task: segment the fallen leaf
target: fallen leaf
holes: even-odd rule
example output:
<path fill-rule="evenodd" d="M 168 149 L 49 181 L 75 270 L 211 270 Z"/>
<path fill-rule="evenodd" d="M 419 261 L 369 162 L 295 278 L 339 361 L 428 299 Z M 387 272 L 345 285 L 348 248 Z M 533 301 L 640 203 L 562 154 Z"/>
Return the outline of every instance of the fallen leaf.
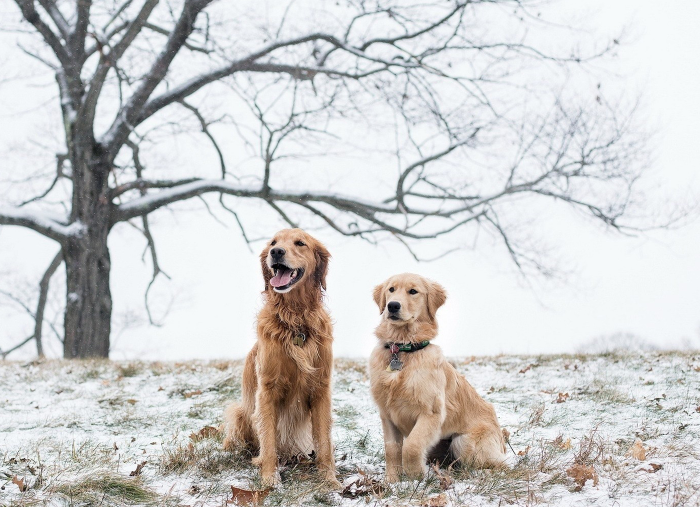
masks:
<path fill-rule="evenodd" d="M 447 502 L 448 502 L 446 494 L 441 493 L 436 496 L 430 498 L 422 504 L 422 507 L 443 507 L 447 506 Z"/>
<path fill-rule="evenodd" d="M 142 470 L 147 463 L 147 461 L 143 461 L 142 463 L 138 464 L 137 465 L 135 470 L 131 472 L 130 472 L 129 476 L 134 477 L 134 476 L 138 476 L 141 474 Z"/>
<path fill-rule="evenodd" d="M 197 396 L 202 394 L 202 391 L 200 390 L 196 390 L 192 391 L 183 393 L 184 398 L 188 399 L 194 396 Z"/>
<path fill-rule="evenodd" d="M 159 392 L 164 390 L 165 389 L 161 386 L 160 385 L 157 391 Z"/>
<path fill-rule="evenodd" d="M 571 443 L 571 439 L 569 437 L 565 442 L 562 435 L 558 435 L 552 442 L 552 444 L 562 450 L 567 450 L 571 449 L 572 445 Z"/>
<path fill-rule="evenodd" d="M 342 496 L 348 498 L 356 498 L 363 495 L 373 494 L 377 495 L 382 493 L 385 489 L 381 482 L 373 478 L 363 471 L 358 470 L 358 473 L 345 480 Z"/>
<path fill-rule="evenodd" d="M 518 451 L 517 455 L 522 456 L 527 455 L 530 449 L 530 446 L 527 446 L 526 448 L 520 451 Z"/>
<path fill-rule="evenodd" d="M 563 393 L 559 392 L 558 395 L 557 399 L 554 401 L 557 403 L 562 403 L 566 402 L 569 397 L 570 397 L 569 393 Z"/>
<path fill-rule="evenodd" d="M 644 461 L 646 458 L 646 450 L 641 440 L 637 438 L 634 444 L 630 448 L 627 453 L 627 454 L 640 461 Z"/>
<path fill-rule="evenodd" d="M 197 442 L 207 438 L 212 438 L 216 437 L 219 433 L 218 429 L 212 426 L 206 426 L 201 429 L 196 433 L 192 433 L 189 438 L 195 442 Z"/>
<path fill-rule="evenodd" d="M 593 467 L 580 464 L 575 464 L 566 470 L 567 475 L 573 479 L 577 486 L 574 490 L 579 492 L 584 486 L 587 480 L 593 481 L 593 486 L 597 486 L 599 480 L 598 476 Z"/>
<path fill-rule="evenodd" d="M 523 374 L 530 370 L 532 367 L 532 365 L 528 365 L 528 366 L 520 370 L 519 371 L 520 374 Z"/>
<path fill-rule="evenodd" d="M 232 494 L 232 499 L 226 501 L 227 504 L 233 504 L 243 506 L 257 506 L 264 501 L 264 500 L 269 494 L 272 488 L 268 488 L 263 490 L 247 490 L 231 486 Z"/>
<path fill-rule="evenodd" d="M 451 476 L 445 473 L 440 469 L 438 465 L 433 464 L 432 468 L 439 480 L 441 489 L 446 490 L 450 488 L 454 482 Z"/>
<path fill-rule="evenodd" d="M 698 412 L 700 412 L 700 406 L 696 407 L 695 411 Z"/>
<path fill-rule="evenodd" d="M 655 473 L 662 469 L 664 465 L 653 463 L 649 463 L 650 468 L 649 469 L 643 468 L 640 469 L 648 473 Z"/>
<path fill-rule="evenodd" d="M 137 401 L 136 399 L 135 399 L 127 399 L 126 402 L 133 405 L 138 402 Z"/>
<path fill-rule="evenodd" d="M 663 465 L 654 463 L 650 463 L 651 468 L 655 471 L 653 472 L 655 472 L 663 468 Z"/>
<path fill-rule="evenodd" d="M 28 487 L 28 486 L 24 484 L 24 480 L 17 477 L 18 476 L 13 476 L 12 481 L 13 484 L 17 485 L 20 491 L 23 492 L 27 491 Z"/>

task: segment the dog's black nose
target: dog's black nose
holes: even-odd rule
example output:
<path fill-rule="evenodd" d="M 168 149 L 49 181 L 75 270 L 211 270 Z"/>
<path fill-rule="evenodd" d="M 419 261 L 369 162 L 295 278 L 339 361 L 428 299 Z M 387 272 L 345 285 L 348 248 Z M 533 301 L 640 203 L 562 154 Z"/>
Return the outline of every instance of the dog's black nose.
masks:
<path fill-rule="evenodd" d="M 387 307 L 390 313 L 395 313 L 399 311 L 401 307 L 401 303 L 393 301 L 388 303 Z"/>
<path fill-rule="evenodd" d="M 279 259 L 284 256 L 286 252 L 283 248 L 279 247 L 275 248 L 270 249 L 270 255 L 275 259 Z"/>

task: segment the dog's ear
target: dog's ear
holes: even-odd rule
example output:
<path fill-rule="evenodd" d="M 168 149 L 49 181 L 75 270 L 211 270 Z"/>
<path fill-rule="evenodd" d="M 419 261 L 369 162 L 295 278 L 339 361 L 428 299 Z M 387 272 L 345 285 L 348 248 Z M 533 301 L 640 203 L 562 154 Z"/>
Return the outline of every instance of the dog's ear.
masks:
<path fill-rule="evenodd" d="M 270 285 L 269 283 L 272 276 L 267 264 L 267 257 L 269 252 L 269 248 L 267 245 L 261 253 L 260 256 L 261 269 L 264 280 L 264 288 L 263 292 L 267 291 Z"/>
<path fill-rule="evenodd" d="M 326 279 L 329 261 L 331 256 L 327 249 L 321 244 L 317 243 L 314 249 L 314 253 L 316 266 L 314 274 L 314 281 L 317 287 L 320 285 L 325 292 L 326 288 Z"/>
<path fill-rule="evenodd" d="M 376 286 L 373 291 L 373 297 L 375 302 L 378 306 L 380 311 L 380 316 L 384 311 L 386 304 L 386 297 L 384 289 L 385 284 L 383 283 Z"/>
<path fill-rule="evenodd" d="M 445 289 L 439 284 L 428 280 L 426 283 L 427 289 L 427 307 L 429 318 L 434 321 L 438 309 L 445 303 L 447 296 Z"/>

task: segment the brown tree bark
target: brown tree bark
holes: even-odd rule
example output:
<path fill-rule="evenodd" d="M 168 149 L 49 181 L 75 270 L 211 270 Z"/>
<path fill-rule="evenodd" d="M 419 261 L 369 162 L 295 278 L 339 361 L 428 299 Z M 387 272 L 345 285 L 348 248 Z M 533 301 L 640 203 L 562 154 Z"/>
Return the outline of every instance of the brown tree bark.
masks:
<path fill-rule="evenodd" d="M 110 283 L 111 260 L 107 242 L 109 233 L 113 225 L 110 201 L 107 194 L 109 190 L 107 183 L 110 167 L 103 154 L 95 153 L 95 143 L 89 142 L 76 146 L 72 157 L 73 170 L 73 219 L 83 224 L 83 233 L 67 239 L 63 249 L 66 270 L 67 292 L 65 316 L 64 358 L 85 358 L 96 357 L 107 358 L 109 353 L 112 307 Z"/>

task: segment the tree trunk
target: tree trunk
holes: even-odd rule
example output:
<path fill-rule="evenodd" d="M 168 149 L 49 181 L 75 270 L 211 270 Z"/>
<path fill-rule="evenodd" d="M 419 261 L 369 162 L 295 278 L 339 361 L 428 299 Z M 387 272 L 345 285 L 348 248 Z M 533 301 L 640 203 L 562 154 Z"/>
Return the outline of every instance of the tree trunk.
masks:
<path fill-rule="evenodd" d="M 83 234 L 68 239 L 63 249 L 67 282 L 67 292 L 65 320 L 64 358 L 109 357 L 112 304 L 110 286 L 110 272 L 111 264 L 107 241 L 112 225 L 111 213 L 112 207 L 107 194 L 107 183 L 110 167 L 91 145 L 88 150 L 76 150 L 72 158 L 73 170 L 73 219 L 81 222 L 84 227 Z"/>

